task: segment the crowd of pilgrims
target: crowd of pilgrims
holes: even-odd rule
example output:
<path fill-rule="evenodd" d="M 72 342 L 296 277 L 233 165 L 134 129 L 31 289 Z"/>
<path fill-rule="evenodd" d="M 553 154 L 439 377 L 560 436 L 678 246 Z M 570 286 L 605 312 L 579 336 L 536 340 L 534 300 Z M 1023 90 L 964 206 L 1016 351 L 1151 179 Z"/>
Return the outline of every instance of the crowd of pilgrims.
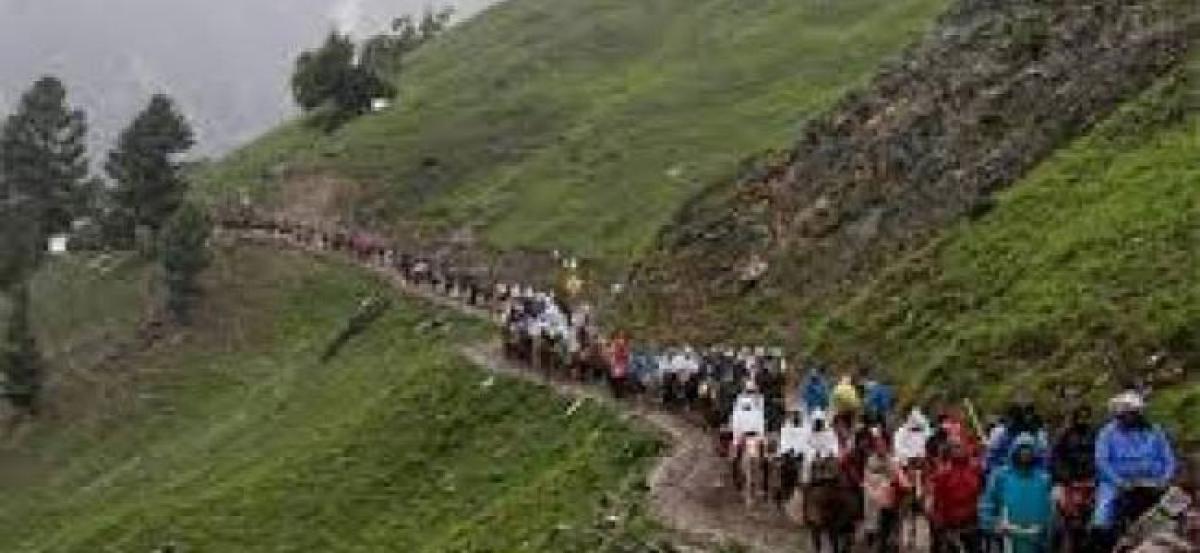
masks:
<path fill-rule="evenodd" d="M 849 551 L 853 541 L 880 552 L 915 548 L 918 527 L 926 527 L 933 551 L 1200 551 L 1199 476 L 1178 460 L 1167 434 L 1147 418 L 1145 390 L 1127 389 L 1112 397 L 1102 419 L 1083 403 L 1073 408 L 1058 429 L 1052 429 L 1030 400 L 1018 397 L 1001 415 L 981 422 L 970 403 L 940 405 L 930 411 L 910 405 L 901 410 L 892 387 L 868 369 L 836 376 L 812 359 L 792 371 L 785 353 L 778 347 L 664 347 L 633 341 L 626 332 L 602 333 L 588 307 L 573 307 L 551 293 L 516 284 L 486 283 L 439 269 L 431 261 L 397 252 L 376 239 L 269 222 L 234 226 L 258 228 L 317 249 L 349 252 L 360 260 L 393 270 L 406 282 L 493 312 L 502 329 L 505 355 L 548 377 L 607 384 L 615 398 L 655 402 L 712 430 L 715 451 L 729 461 L 729 477 L 748 507 L 773 504 L 810 529 L 816 550 Z"/>

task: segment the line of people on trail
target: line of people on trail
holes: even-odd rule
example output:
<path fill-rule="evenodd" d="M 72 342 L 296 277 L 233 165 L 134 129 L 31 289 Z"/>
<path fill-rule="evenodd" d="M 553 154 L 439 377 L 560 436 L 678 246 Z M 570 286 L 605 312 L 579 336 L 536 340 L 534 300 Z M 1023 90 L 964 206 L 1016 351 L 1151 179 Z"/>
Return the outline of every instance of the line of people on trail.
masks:
<path fill-rule="evenodd" d="M 816 549 L 826 540 L 835 551 L 847 550 L 857 529 L 878 552 L 913 548 L 917 525 L 928 524 L 933 551 L 1003 551 L 1010 552 L 1135 550 L 1142 551 L 1191 551 L 1200 546 L 1200 520 L 1195 475 L 1181 471 L 1166 433 L 1147 419 L 1142 394 L 1125 391 L 1110 400 L 1108 420 L 1097 430 L 1088 407 L 1077 408 L 1061 431 L 1053 436 L 1029 401 L 1015 401 L 1004 418 L 985 430 L 973 421 L 973 409 L 947 408 L 932 422 L 916 407 L 893 430 L 889 424 L 892 396 L 886 386 L 870 379 L 857 386 L 846 377 L 831 388 L 820 371 L 811 371 L 802 387 L 797 411 L 779 433 L 779 453 L 789 463 L 799 463 L 801 515 L 812 527 Z M 830 500 L 837 492 L 861 496 L 862 508 L 841 519 L 835 515 L 856 502 Z"/>
<path fill-rule="evenodd" d="M 806 375 L 792 387 L 787 357 L 779 347 L 661 347 L 633 342 L 625 332 L 602 333 L 587 307 L 574 308 L 550 294 L 523 285 L 487 283 L 404 253 L 365 233 L 322 232 L 304 226 L 242 220 L 225 226 L 263 231 L 310 248 L 348 252 L 362 262 L 395 270 L 404 280 L 469 304 L 493 308 L 502 330 L 505 355 L 549 377 L 607 384 L 617 398 L 651 399 L 714 430 L 716 452 L 729 460 L 731 479 L 747 506 L 773 503 L 809 529 L 816 550 L 849 551 L 857 537 L 876 552 L 915 548 L 921 528 L 926 526 L 934 552 L 1155 551 L 1200 551 L 1200 475 L 1181 469 L 1166 433 L 1146 418 L 1144 397 L 1136 391 L 1124 391 L 1109 402 L 1107 420 L 1098 427 L 1088 407 L 1076 408 L 1061 431 L 1053 434 L 1030 401 L 1015 401 L 1002 418 L 983 428 L 969 403 L 941 408 L 933 419 L 917 406 L 898 418 L 896 394 L 886 382 L 872 377 L 830 379 L 821 367 L 810 363 Z"/>

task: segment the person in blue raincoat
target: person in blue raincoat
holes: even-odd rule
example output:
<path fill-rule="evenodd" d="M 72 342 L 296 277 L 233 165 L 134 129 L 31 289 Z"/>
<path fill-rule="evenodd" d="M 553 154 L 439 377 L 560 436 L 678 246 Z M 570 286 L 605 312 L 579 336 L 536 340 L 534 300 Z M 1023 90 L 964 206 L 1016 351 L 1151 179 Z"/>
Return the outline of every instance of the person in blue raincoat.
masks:
<path fill-rule="evenodd" d="M 816 411 L 827 411 L 829 407 L 830 395 L 829 384 L 822 368 L 817 366 L 811 368 L 802 385 L 799 396 L 803 402 L 803 408 L 806 414 L 810 415 Z"/>
<path fill-rule="evenodd" d="M 894 403 L 894 393 L 889 385 L 872 376 L 864 383 L 864 413 L 869 420 L 881 422 L 886 422 Z"/>
<path fill-rule="evenodd" d="M 1049 458 L 1050 448 L 1049 437 L 1033 403 L 1026 400 L 1019 400 L 1011 405 L 1001 427 L 988 442 L 984 462 L 985 475 L 990 475 L 1008 463 L 1012 458 L 1015 437 L 1028 434 L 1034 441 L 1035 463 L 1041 468 L 1049 470 Z"/>
<path fill-rule="evenodd" d="M 980 499 L 979 518 L 981 530 L 999 538 L 1007 546 L 1003 549 L 1012 553 L 1048 553 L 1050 549 L 1054 514 L 1052 500 L 1052 479 L 1048 471 L 1036 462 L 1037 439 L 1029 434 L 1021 434 L 1013 440 L 1010 462 L 996 469 L 989 479 L 987 487 Z"/>
<path fill-rule="evenodd" d="M 1122 491 L 1136 484 L 1146 484 L 1165 488 L 1175 476 L 1176 462 L 1170 443 L 1161 428 L 1150 423 L 1144 415 L 1144 400 L 1135 392 L 1125 392 L 1116 397 L 1109 403 L 1114 417 L 1100 432 L 1096 439 L 1095 466 L 1097 477 L 1096 504 L 1092 524 L 1101 531 L 1111 531 L 1117 520 L 1117 504 Z"/>

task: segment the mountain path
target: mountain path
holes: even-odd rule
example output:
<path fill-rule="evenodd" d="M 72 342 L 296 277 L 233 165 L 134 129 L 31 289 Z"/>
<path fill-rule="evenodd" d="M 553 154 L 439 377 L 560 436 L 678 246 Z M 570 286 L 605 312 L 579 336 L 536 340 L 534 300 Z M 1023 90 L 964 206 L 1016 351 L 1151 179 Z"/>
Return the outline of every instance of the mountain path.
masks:
<path fill-rule="evenodd" d="M 608 405 L 628 417 L 651 427 L 668 441 L 668 451 L 656 461 L 647 478 L 652 511 L 662 524 L 689 545 L 707 550 L 734 545 L 762 553 L 807 551 L 807 533 L 772 504 L 763 503 L 747 508 L 729 480 L 729 462 L 716 454 L 712 436 L 683 416 L 651 405 L 643 398 L 618 401 L 598 386 L 560 380 L 549 380 L 506 359 L 496 341 L 459 345 L 459 352 L 468 360 L 486 371 L 547 386 L 559 395 Z M 355 264 L 377 275 L 403 294 L 470 317 L 492 321 L 489 312 L 405 282 L 394 272 L 379 266 L 350 260 Z M 348 258 L 288 242 L 291 249 L 320 257 L 343 260 Z M 276 239 L 258 236 L 253 241 L 261 243 L 278 243 Z"/>

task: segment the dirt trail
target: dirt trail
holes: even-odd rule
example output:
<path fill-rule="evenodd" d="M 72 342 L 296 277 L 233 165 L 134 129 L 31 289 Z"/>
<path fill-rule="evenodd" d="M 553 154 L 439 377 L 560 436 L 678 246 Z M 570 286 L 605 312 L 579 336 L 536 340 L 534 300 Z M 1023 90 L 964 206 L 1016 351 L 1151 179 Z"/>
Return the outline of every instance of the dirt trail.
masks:
<path fill-rule="evenodd" d="M 765 553 L 804 551 L 808 542 L 804 531 L 772 505 L 760 505 L 747 509 L 728 481 L 728 462 L 716 455 L 711 435 L 680 415 L 637 400 L 617 401 L 597 386 L 547 379 L 505 359 L 497 342 L 462 345 L 459 350 L 470 361 L 489 371 L 549 386 L 561 395 L 609 404 L 658 430 L 670 443 L 669 451 L 655 465 L 648 477 L 653 511 L 665 526 L 678 534 L 685 542 L 705 549 L 734 544 Z M 489 312 L 435 293 L 427 288 L 407 284 L 396 273 L 374 265 L 361 264 L 367 269 L 382 277 L 402 293 L 472 317 L 490 319 Z M 319 252 L 287 242 L 291 248 L 316 255 L 333 257 L 329 252 Z M 250 237 L 260 243 L 279 243 L 260 235 Z"/>
<path fill-rule="evenodd" d="M 762 505 L 747 509 L 728 483 L 727 471 L 728 463 L 715 454 L 711 436 L 678 415 L 650 406 L 615 400 L 598 387 L 563 381 L 549 381 L 506 360 L 494 343 L 463 346 L 460 351 L 471 361 L 494 372 L 548 385 L 562 395 L 588 399 L 615 406 L 624 412 L 654 427 L 670 441 L 670 451 L 656 463 L 648 478 L 654 512 L 664 524 L 693 544 L 714 545 L 736 543 L 763 552 L 801 551 L 805 542 L 803 531 L 781 514 L 774 506 Z"/>

